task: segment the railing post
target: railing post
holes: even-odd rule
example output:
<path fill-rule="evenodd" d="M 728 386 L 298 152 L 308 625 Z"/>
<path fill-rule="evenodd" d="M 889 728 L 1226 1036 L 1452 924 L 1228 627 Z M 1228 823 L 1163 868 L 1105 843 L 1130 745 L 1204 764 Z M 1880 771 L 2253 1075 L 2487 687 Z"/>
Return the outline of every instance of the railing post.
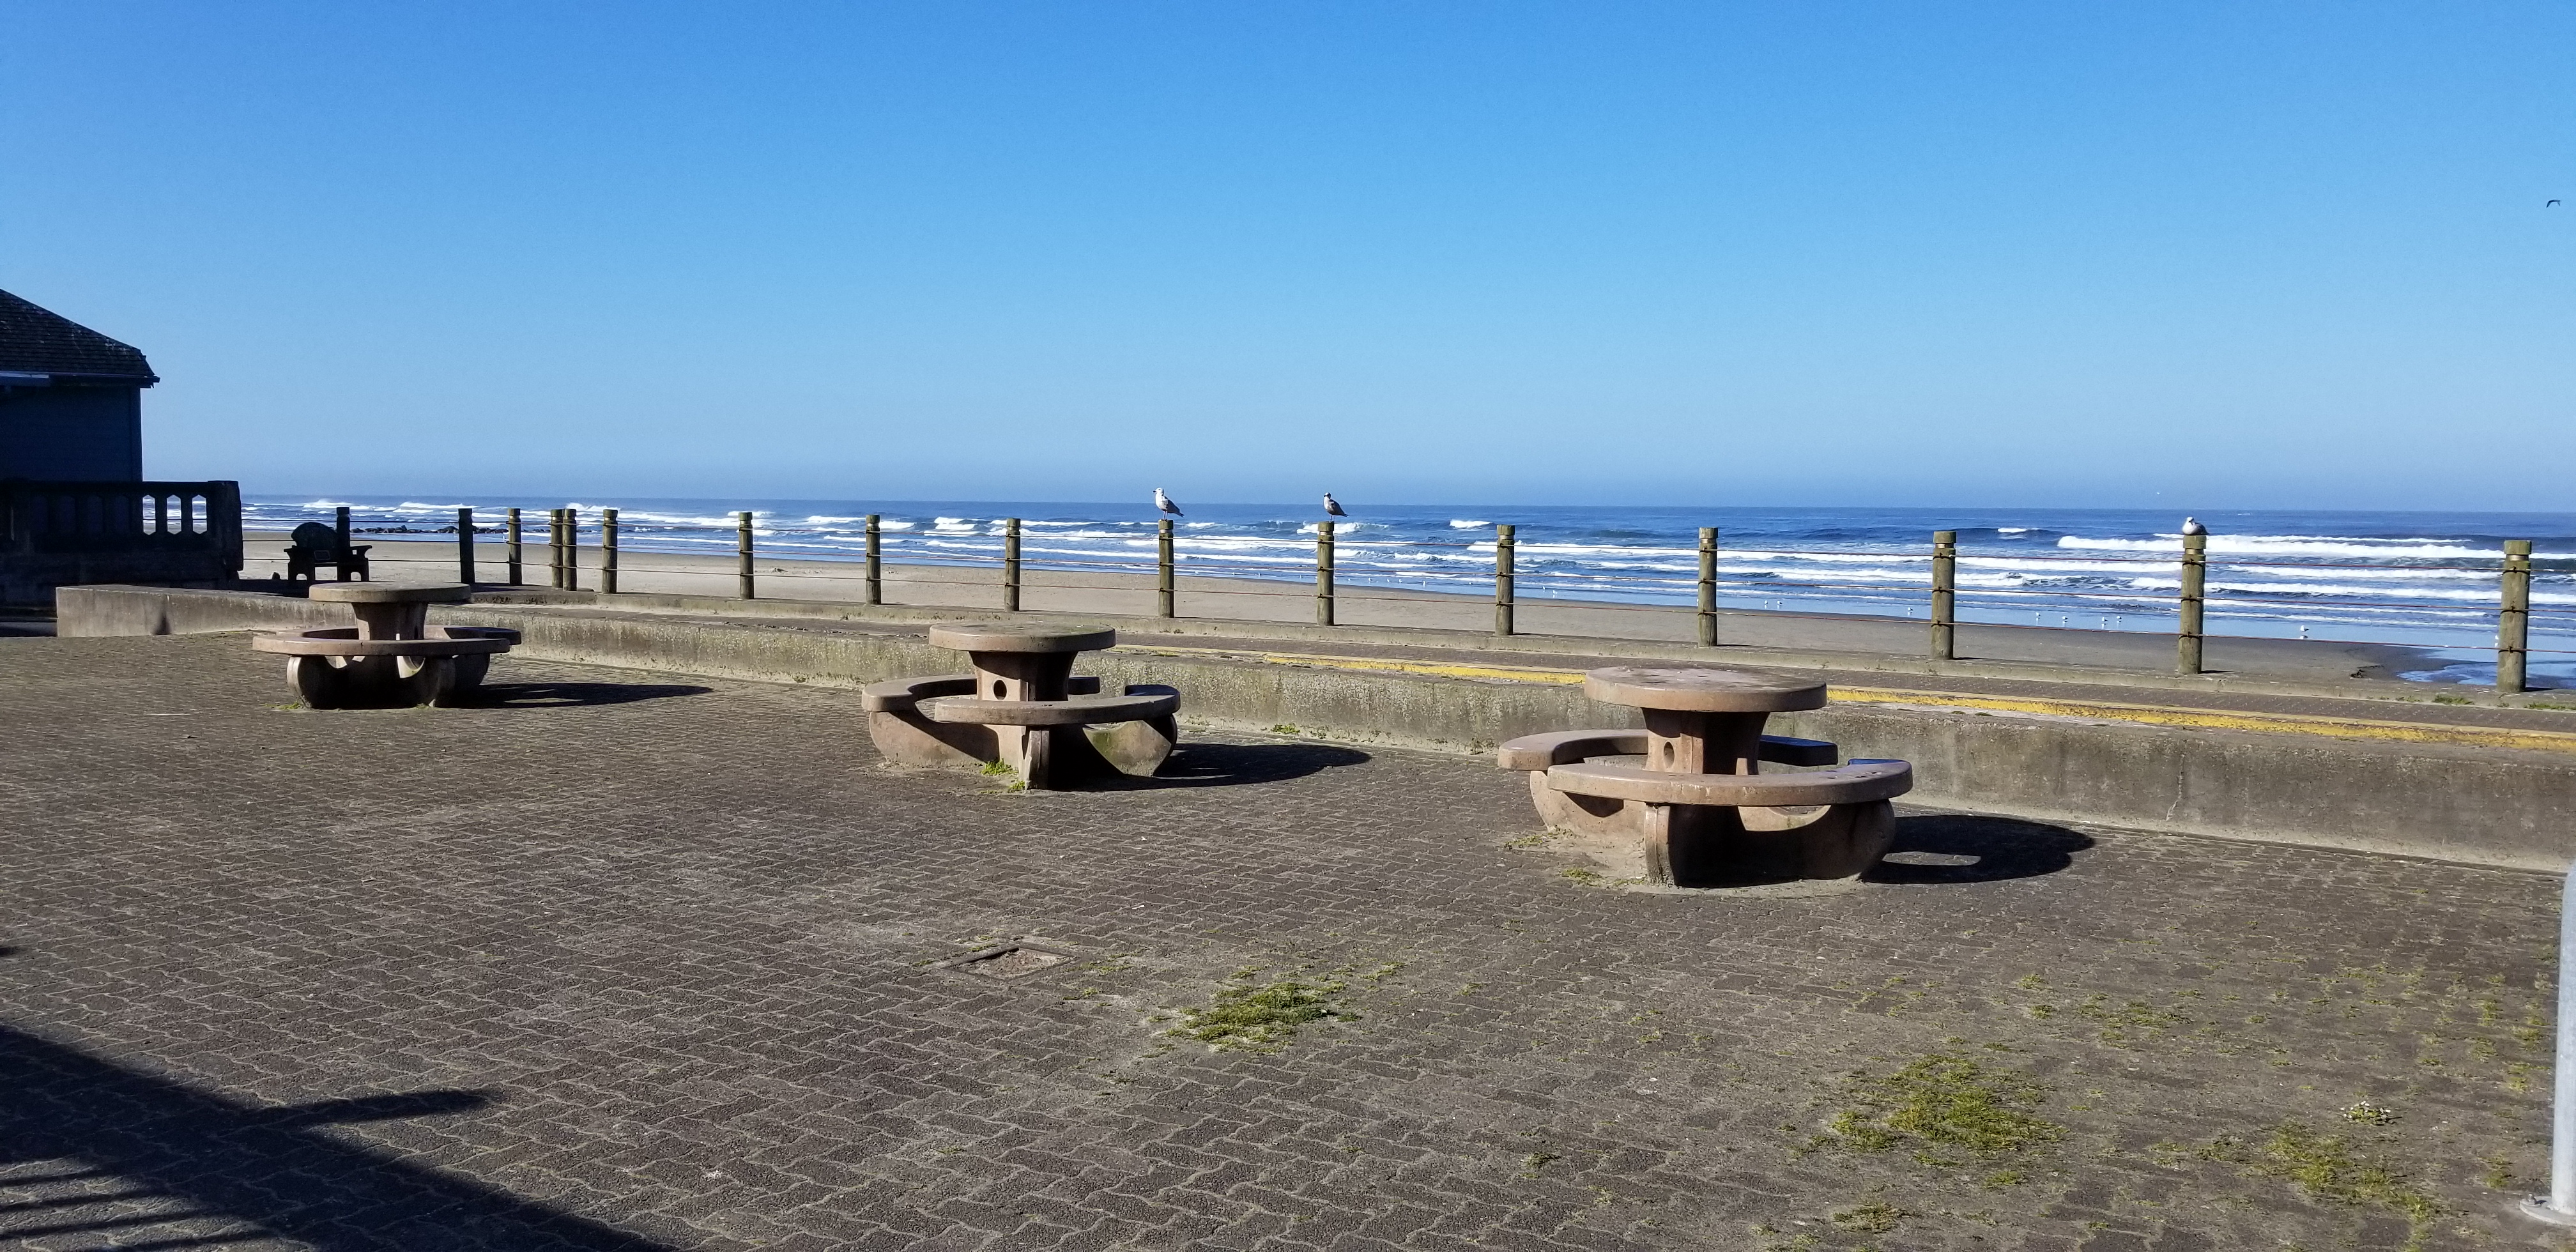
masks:
<path fill-rule="evenodd" d="M 1022 575 L 1021 554 L 1022 524 L 1019 518 L 1008 518 L 1005 522 L 1003 565 L 1003 610 L 1013 612 L 1021 611 L 1021 579 Z"/>
<path fill-rule="evenodd" d="M 2205 551 L 2207 538 L 2206 534 L 2187 534 L 2182 537 L 2183 547 L 2177 645 L 2177 667 L 2180 674 L 2195 675 L 2203 672 L 2203 617 L 2206 563 Z"/>
<path fill-rule="evenodd" d="M 520 508 L 512 507 L 507 510 L 507 534 L 505 547 L 507 582 L 513 586 L 523 584 L 522 514 Z"/>
<path fill-rule="evenodd" d="M 618 508 L 607 508 L 602 511 L 601 529 L 602 537 L 601 591 L 605 594 L 616 594 L 619 590 L 620 523 Z"/>
<path fill-rule="evenodd" d="M 737 512 L 737 598 L 748 600 L 755 598 L 754 556 L 754 514 L 749 511 Z"/>
<path fill-rule="evenodd" d="M 2500 576 L 2500 601 L 2498 625 L 2496 690 L 2500 694 L 2515 694 L 2526 690 L 2528 632 L 2531 574 L 2530 560 L 2533 543 L 2529 540 L 2510 540 L 2503 542 L 2504 558 Z"/>
<path fill-rule="evenodd" d="M 1717 566 L 1719 530 L 1713 527 L 1704 527 L 1699 529 L 1697 633 L 1698 643 L 1703 646 L 1716 646 L 1719 638 L 1716 611 Z"/>
<path fill-rule="evenodd" d="M 1317 535 L 1315 577 L 1315 620 L 1318 625 L 1330 626 L 1335 624 L 1334 560 L 1335 521 L 1325 520 L 1319 523 Z"/>
<path fill-rule="evenodd" d="M 865 602 L 870 605 L 882 605 L 882 577 L 880 515 L 871 513 L 865 517 Z"/>
<path fill-rule="evenodd" d="M 1174 562 L 1174 537 L 1173 522 L 1167 518 L 1158 522 L 1158 558 L 1157 615 L 1163 618 L 1176 618 Z"/>
<path fill-rule="evenodd" d="M 334 524 L 339 552 L 344 558 L 349 553 L 353 533 L 349 507 L 336 507 Z M 183 522 L 191 532 L 194 528 L 193 520 L 187 516 L 193 508 L 193 496 L 182 495 Z M 344 560 L 334 566 L 337 581 L 345 582 L 350 580 L 349 564 Z"/>
<path fill-rule="evenodd" d="M 577 509 L 568 507 L 563 510 L 564 526 L 564 587 L 568 590 L 578 590 L 580 586 L 578 555 L 578 534 L 579 526 Z"/>
<path fill-rule="evenodd" d="M 1496 528 L 1494 591 L 1494 633 L 1498 636 L 1509 636 L 1514 633 L 1515 525 L 1499 523 Z"/>
<path fill-rule="evenodd" d="M 459 508 L 456 512 L 456 530 L 458 541 L 458 561 L 459 581 L 470 588 L 478 583 L 476 563 L 473 512 L 472 508 Z"/>
<path fill-rule="evenodd" d="M 1931 656 L 1935 659 L 1947 660 L 1955 658 L 1955 587 L 1956 531 L 1934 531 L 1934 553 L 1932 559 L 1932 585 L 1930 607 L 1931 631 Z"/>

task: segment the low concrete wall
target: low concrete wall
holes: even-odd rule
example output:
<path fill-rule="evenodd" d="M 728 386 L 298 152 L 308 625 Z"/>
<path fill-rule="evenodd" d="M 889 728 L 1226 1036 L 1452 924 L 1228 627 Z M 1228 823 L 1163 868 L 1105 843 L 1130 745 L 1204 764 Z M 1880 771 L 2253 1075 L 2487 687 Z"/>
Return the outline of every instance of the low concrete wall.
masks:
<path fill-rule="evenodd" d="M 350 624 L 347 607 L 279 595 L 118 585 L 87 585 L 59 587 L 55 592 L 57 635 L 73 637 L 181 634 L 247 629 L 306 629 Z"/>
<path fill-rule="evenodd" d="M 1783 732 L 1835 740 L 1852 756 L 1907 759 L 1917 767 L 1917 803 L 2051 821 L 2384 852 L 2556 872 L 2576 850 L 2576 831 L 2563 816 L 2576 806 L 2576 758 L 2547 753 L 2007 716 L 1869 705 L 1840 705 L 1774 719 Z M 1532 731 L 1637 724 L 1634 711 L 1592 703 L 1573 686 L 1126 651 L 1096 655 L 1084 668 L 1110 682 L 1167 682 L 1182 689 L 1187 722 L 1258 731 L 1285 726 L 1338 741 L 1475 753 Z M 888 623 L 872 629 L 783 620 L 753 623 L 498 604 L 438 609 L 434 621 L 520 628 L 527 657 L 700 675 L 848 687 L 894 677 L 955 671 L 960 658 Z M 338 607 L 264 595 L 107 587 L 66 588 L 57 605 L 63 634 L 141 634 L 333 624 L 344 620 Z"/>

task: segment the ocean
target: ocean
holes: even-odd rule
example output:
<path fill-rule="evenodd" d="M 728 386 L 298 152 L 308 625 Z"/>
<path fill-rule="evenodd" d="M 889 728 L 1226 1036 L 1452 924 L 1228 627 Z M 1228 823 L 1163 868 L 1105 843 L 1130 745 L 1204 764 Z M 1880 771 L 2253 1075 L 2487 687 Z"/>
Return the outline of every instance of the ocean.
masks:
<path fill-rule="evenodd" d="M 2169 633 L 2176 628 L 2180 515 L 2135 510 L 1420 506 L 1344 501 L 1352 516 L 1337 520 L 1336 573 L 1339 584 L 1490 594 L 1497 523 L 1515 526 L 1518 597 L 1686 605 L 1695 602 L 1699 528 L 1720 530 L 1719 604 L 1729 608 L 1926 618 L 1933 530 L 1957 531 L 1960 621 Z M 2404 644 L 2428 650 L 2421 681 L 2492 682 L 2500 544 L 2507 539 L 2535 540 L 2530 667 L 2534 680 L 2576 686 L 2576 514 L 2295 511 L 2208 512 L 2207 632 L 2228 635 Z M 879 513 L 885 560 L 918 564 L 995 564 L 1004 517 L 1023 519 L 1023 561 L 1030 569 L 1151 571 L 1158 515 L 1149 504 L 723 499 L 541 499 L 258 496 L 244 499 L 246 527 L 282 529 L 350 507 L 355 528 L 381 533 L 452 533 L 455 508 L 474 507 L 479 529 L 499 525 L 508 506 L 525 509 L 531 542 L 542 542 L 545 509 L 579 509 L 588 543 L 601 507 L 621 509 L 621 545 L 634 551 L 732 552 L 736 511 L 752 510 L 762 552 L 809 559 L 861 559 L 865 514 Z M 1175 529 L 1177 567 L 1191 575 L 1310 581 L 1320 506 L 1183 503 Z"/>

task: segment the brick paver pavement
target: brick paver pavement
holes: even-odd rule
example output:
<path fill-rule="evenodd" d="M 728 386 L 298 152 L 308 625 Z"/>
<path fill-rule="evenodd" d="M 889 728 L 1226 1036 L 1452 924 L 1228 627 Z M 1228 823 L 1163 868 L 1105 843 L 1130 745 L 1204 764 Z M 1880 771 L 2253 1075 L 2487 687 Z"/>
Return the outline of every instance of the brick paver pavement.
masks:
<path fill-rule="evenodd" d="M 2553 880 L 2359 855 L 1919 814 L 1906 820 L 1906 854 L 1861 890 L 1795 898 L 1633 893 L 1586 882 L 1533 833 L 1519 778 L 1470 761 L 1286 740 L 1194 738 L 1167 786 L 1081 794 L 1013 794 L 980 776 L 894 773 L 871 759 L 852 694 L 503 660 L 496 707 L 364 713 L 293 711 L 274 660 L 214 637 L 0 640 L 0 1238 L 31 1248 L 2157 1249 L 2552 1246 L 2506 1205 L 2542 1169 Z M 1280 1053 L 1212 1052 L 1157 1035 L 1246 967 L 1255 981 L 1344 970 L 1346 1018 L 1314 1022 Z M 1030 937 L 1076 958 L 1008 982 L 938 964 L 994 941 Z"/>

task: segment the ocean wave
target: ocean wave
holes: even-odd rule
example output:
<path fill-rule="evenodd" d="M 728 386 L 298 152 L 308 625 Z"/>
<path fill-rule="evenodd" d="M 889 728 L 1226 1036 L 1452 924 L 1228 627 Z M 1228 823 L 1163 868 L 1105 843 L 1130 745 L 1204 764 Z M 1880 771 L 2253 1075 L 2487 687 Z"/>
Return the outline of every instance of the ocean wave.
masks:
<path fill-rule="evenodd" d="M 2471 548 L 2443 540 L 2419 538 L 2382 540 L 2353 537 L 2271 536 L 2234 536 L 2209 534 L 2207 549 L 2212 554 L 2303 556 L 2344 556 L 2387 559 L 2500 559 L 2502 553 L 2493 549 Z M 2149 539 L 2101 538 L 2060 536 L 2058 547 L 2079 549 L 2178 552 L 2181 536 L 2177 534 Z"/>
<path fill-rule="evenodd" d="M 1494 524 L 1485 520 L 1467 519 L 1453 519 L 1448 522 L 1448 526 L 1453 529 L 1476 529 L 1489 527 Z"/>
<path fill-rule="evenodd" d="M 698 516 L 620 509 L 620 526 L 684 526 L 731 531 L 738 523 L 733 516 Z M 565 506 L 579 511 L 587 524 L 600 509 L 613 506 L 594 506 L 574 504 Z M 755 513 L 755 526 L 761 525 L 766 515 Z"/>

